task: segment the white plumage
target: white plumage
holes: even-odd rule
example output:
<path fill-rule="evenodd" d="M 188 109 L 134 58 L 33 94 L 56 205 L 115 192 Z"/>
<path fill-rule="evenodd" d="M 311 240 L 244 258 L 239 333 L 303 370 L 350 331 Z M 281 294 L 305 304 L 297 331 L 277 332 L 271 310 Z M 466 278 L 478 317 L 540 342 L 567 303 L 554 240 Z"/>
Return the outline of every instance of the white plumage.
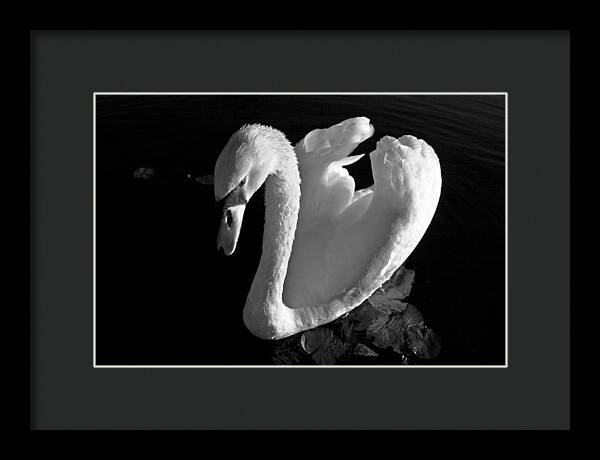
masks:
<path fill-rule="evenodd" d="M 245 323 L 254 334 L 264 339 L 278 339 L 330 322 L 361 304 L 395 272 L 415 248 L 432 220 L 441 193 L 441 174 L 439 161 L 433 149 L 424 141 L 411 136 L 383 137 L 370 155 L 374 184 L 366 189 L 355 191 L 355 182 L 344 167 L 361 159 L 363 155 L 349 156 L 359 144 L 373 135 L 374 129 L 366 116 L 349 119 L 328 128 L 311 131 L 293 149 L 281 131 L 260 125 L 249 125 L 234 134 L 219 157 L 215 169 L 215 197 L 225 202 L 223 222 L 219 234 L 219 244 L 229 254 L 235 249 L 244 209 L 238 205 L 227 208 L 228 197 L 236 195 L 249 199 L 264 182 L 266 213 L 261 261 L 248 296 L 243 315 Z M 228 209 L 232 210 L 229 226 L 227 219 Z"/>

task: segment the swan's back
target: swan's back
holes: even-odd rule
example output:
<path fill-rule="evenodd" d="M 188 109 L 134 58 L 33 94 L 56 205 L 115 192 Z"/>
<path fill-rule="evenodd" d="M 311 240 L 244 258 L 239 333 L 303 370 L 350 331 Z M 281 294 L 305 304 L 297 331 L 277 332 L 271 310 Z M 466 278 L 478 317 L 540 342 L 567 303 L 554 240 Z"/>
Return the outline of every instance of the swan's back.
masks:
<path fill-rule="evenodd" d="M 409 255 L 422 237 L 432 218 L 438 203 L 441 187 L 441 175 L 439 161 L 432 148 L 423 141 L 411 136 L 403 136 L 397 139 L 385 135 L 378 143 L 376 150 L 370 153 L 374 184 L 369 188 L 356 191 L 354 180 L 344 167 L 360 159 L 363 155 L 349 156 L 359 144 L 373 135 L 374 129 L 367 117 L 351 118 L 327 129 L 318 129 L 310 132 L 295 147 L 301 178 L 301 197 L 298 224 L 284 288 L 284 303 L 291 308 L 328 304 L 352 291 L 357 299 L 369 295 L 391 276 Z"/>

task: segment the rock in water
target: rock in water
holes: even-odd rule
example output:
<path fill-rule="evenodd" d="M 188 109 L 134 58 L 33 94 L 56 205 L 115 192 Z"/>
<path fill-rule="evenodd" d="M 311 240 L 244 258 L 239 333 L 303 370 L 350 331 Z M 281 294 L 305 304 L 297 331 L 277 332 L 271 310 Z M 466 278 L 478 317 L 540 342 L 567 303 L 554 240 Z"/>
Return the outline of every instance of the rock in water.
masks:
<path fill-rule="evenodd" d="M 390 364 L 408 364 L 436 358 L 441 350 L 441 340 L 435 332 L 425 325 L 423 315 L 415 306 L 404 301 L 409 294 L 414 283 L 415 275 L 414 271 L 401 267 L 392 277 L 366 301 L 346 315 L 330 323 L 304 332 L 278 342 L 273 353 L 273 362 L 277 364 L 312 364 L 331 365 L 343 363 L 352 364 L 355 360 L 365 365 L 365 360 L 377 360 L 378 365 L 384 361 Z"/>
<path fill-rule="evenodd" d="M 155 172 L 152 168 L 144 167 L 140 167 L 135 170 L 133 174 L 134 178 L 149 179 L 150 179 L 155 176 Z"/>

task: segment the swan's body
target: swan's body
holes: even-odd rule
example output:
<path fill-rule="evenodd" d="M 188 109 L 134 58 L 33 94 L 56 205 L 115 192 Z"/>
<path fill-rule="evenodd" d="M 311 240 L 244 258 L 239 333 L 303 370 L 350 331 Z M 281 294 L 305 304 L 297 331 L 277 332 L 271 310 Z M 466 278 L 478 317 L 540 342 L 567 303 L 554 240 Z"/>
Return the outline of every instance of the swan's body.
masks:
<path fill-rule="evenodd" d="M 280 131 L 261 125 L 246 125 L 233 135 L 218 159 L 215 170 L 215 197 L 223 206 L 223 218 L 218 243 L 228 255 L 233 252 L 237 243 L 245 204 L 264 182 L 266 211 L 261 260 L 244 308 L 243 316 L 245 324 L 252 333 L 264 339 L 280 339 L 334 320 L 361 304 L 395 272 L 415 248 L 428 227 L 435 212 L 441 191 L 441 175 L 439 161 L 431 146 L 411 135 L 396 139 L 385 135 L 370 156 L 374 179 L 374 186 L 354 192 L 354 181 L 343 166 L 358 160 L 363 156 L 347 157 L 359 143 L 372 136 L 374 129 L 367 118 L 360 117 L 347 120 L 330 128 L 312 131 L 294 148 Z"/>

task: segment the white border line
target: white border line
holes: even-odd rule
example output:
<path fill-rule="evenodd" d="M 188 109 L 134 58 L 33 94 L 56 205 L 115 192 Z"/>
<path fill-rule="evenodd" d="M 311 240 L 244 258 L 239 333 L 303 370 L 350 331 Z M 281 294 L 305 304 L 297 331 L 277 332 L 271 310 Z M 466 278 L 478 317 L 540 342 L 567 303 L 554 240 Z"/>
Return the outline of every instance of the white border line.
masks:
<path fill-rule="evenodd" d="M 94 95 L 172 95 L 229 95 L 233 96 L 244 95 L 360 95 L 358 96 L 367 95 L 501 95 L 508 96 L 508 92 L 93 92 Z"/>
<path fill-rule="evenodd" d="M 283 368 L 304 369 L 343 368 L 376 369 L 380 368 L 397 369 L 415 368 L 424 369 L 449 368 L 479 369 L 490 368 L 508 368 L 508 92 L 93 92 L 93 368 L 115 368 L 119 369 L 130 368 L 163 368 L 167 369 L 180 368 L 214 368 L 218 369 L 233 368 Z M 167 95 L 171 96 L 182 95 L 279 95 L 427 95 L 503 95 L 505 99 L 505 365 L 499 365 L 97 365 L 96 360 L 96 99 L 96 95 Z"/>
<path fill-rule="evenodd" d="M 508 368 L 508 93 L 504 93 L 505 99 L 505 367 Z"/>
<path fill-rule="evenodd" d="M 96 95 L 94 92 L 93 99 L 93 368 L 97 367 L 96 360 Z"/>

